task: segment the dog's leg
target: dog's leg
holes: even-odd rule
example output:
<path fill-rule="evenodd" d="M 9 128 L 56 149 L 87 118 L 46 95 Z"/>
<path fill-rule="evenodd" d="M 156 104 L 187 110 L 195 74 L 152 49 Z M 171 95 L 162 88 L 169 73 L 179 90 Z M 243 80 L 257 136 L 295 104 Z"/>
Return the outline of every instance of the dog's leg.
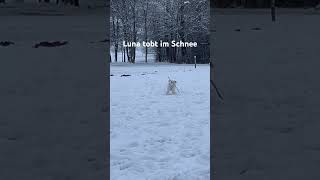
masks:
<path fill-rule="evenodd" d="M 168 83 L 167 90 L 166 94 L 169 95 L 171 90 L 171 80 L 169 78 Z"/>
<path fill-rule="evenodd" d="M 176 95 L 176 90 L 174 86 L 172 89 L 172 94 L 175 95 Z"/>
<path fill-rule="evenodd" d="M 168 85 L 166 93 L 166 95 L 169 95 L 170 89 L 169 85 Z"/>

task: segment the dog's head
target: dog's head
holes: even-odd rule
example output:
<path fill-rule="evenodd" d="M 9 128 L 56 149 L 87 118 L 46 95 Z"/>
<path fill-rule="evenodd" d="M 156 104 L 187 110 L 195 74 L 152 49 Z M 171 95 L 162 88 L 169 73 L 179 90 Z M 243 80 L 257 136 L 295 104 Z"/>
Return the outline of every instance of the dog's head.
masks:
<path fill-rule="evenodd" d="M 171 80 L 169 79 L 168 81 L 170 85 L 176 85 L 177 82 L 175 80 Z"/>

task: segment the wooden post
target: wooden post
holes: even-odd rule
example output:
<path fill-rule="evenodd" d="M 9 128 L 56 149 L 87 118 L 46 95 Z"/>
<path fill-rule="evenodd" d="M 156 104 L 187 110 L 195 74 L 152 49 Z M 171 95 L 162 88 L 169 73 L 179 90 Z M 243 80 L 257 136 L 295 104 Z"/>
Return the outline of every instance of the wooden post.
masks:
<path fill-rule="evenodd" d="M 196 56 L 194 56 L 194 57 L 195 69 L 196 67 Z"/>
<path fill-rule="evenodd" d="M 275 0 L 271 0 L 271 11 L 272 21 L 275 22 L 276 21 L 275 8 Z"/>

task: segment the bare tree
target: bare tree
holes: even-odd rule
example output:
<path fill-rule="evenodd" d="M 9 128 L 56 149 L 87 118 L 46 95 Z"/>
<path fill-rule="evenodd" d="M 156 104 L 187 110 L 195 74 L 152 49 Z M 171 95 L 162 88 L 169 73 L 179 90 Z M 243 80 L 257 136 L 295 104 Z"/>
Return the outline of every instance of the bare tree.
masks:
<path fill-rule="evenodd" d="M 271 0 L 271 11 L 272 21 L 276 21 L 275 8 L 275 0 Z"/>
<path fill-rule="evenodd" d="M 320 9 L 320 0 L 317 5 L 315 7 L 316 10 Z"/>
<path fill-rule="evenodd" d="M 149 8 L 148 10 L 149 2 L 147 1 L 145 1 L 143 10 L 144 22 L 144 32 L 145 36 L 144 39 L 146 43 L 148 40 L 148 12 Z M 146 45 L 145 50 L 145 61 L 147 64 L 148 60 L 147 62 L 148 51 L 148 47 Z"/>
<path fill-rule="evenodd" d="M 116 0 L 112 0 L 111 5 L 113 16 L 117 18 L 109 20 L 112 25 L 111 30 L 114 38 L 111 39 L 114 49 L 118 49 L 116 47 L 115 38 L 119 41 L 133 42 L 142 41 L 165 41 L 169 42 L 173 40 L 186 42 L 191 41 L 203 41 L 203 44 L 208 44 L 209 38 L 209 20 L 210 16 L 208 0 Z M 203 54 L 209 54 L 203 52 L 206 48 L 201 47 L 196 49 L 186 48 L 167 47 L 149 48 L 145 47 L 144 56 L 144 61 L 148 63 L 148 53 L 153 50 L 156 51 L 157 56 L 156 60 L 160 62 L 165 61 L 175 63 L 180 63 L 184 62 L 189 63 L 193 62 L 194 53 L 198 53 L 197 57 L 203 57 L 203 58 L 198 58 L 200 63 L 205 59 Z M 128 62 L 135 63 L 136 61 L 136 47 L 126 47 L 122 49 L 123 51 L 123 55 L 126 55 Z M 116 19 L 117 19 L 119 24 L 119 29 L 117 31 Z M 118 31 L 120 32 L 118 37 L 114 34 Z"/>

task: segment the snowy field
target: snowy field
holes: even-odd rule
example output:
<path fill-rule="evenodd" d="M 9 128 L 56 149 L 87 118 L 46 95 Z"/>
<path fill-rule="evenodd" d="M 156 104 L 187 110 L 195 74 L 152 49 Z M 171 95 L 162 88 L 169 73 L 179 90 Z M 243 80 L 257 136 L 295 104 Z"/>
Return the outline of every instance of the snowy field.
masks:
<path fill-rule="evenodd" d="M 318 35 L 320 31 L 320 11 L 311 14 L 310 10 L 298 9 L 277 9 L 277 21 L 272 23 L 269 9 L 249 10 L 218 9 L 213 12 L 214 16 L 211 20 L 211 25 L 215 24 L 215 29 L 211 29 L 211 42 L 214 42 L 211 53 L 215 60 L 215 70 L 214 74 L 217 85 L 222 90 L 224 97 L 224 104 L 218 102 L 214 104 L 213 135 L 213 166 L 215 170 L 214 179 L 223 180 L 283 180 L 320 179 L 319 169 L 320 155 L 319 141 L 320 131 L 319 111 L 320 107 L 320 87 L 319 78 L 320 56 Z"/>
<path fill-rule="evenodd" d="M 110 80 L 110 114 L 111 118 L 110 141 L 111 149 L 110 158 L 111 180 L 127 180 L 131 179 L 142 180 L 209 180 L 210 176 L 210 98 L 209 85 L 210 74 L 209 65 L 198 65 L 196 70 L 193 65 L 143 64 L 129 65 L 120 63 L 111 65 L 110 70 L 111 75 Z M 168 77 L 176 80 L 179 91 L 177 95 L 165 95 Z M 132 75 L 125 77 L 120 77 L 124 74 Z"/>
<path fill-rule="evenodd" d="M 104 65 L 107 54 L 105 50 L 109 46 L 105 43 L 89 43 L 105 39 L 106 33 L 106 28 L 105 18 L 101 12 L 90 11 L 93 15 L 87 16 L 89 12 L 79 16 L 27 16 L 6 14 L 2 16 L 4 9 L 0 9 L 0 41 L 11 41 L 16 44 L 6 47 L 0 46 L 0 125 L 0 180 L 47 180 L 51 179 L 88 180 L 107 180 L 108 169 L 106 160 L 107 142 L 108 112 L 103 112 L 105 97 L 107 93 L 104 74 L 109 73 Z M 66 46 L 46 48 L 32 48 L 34 44 L 43 41 L 63 41 L 64 39 L 70 43 Z"/>

